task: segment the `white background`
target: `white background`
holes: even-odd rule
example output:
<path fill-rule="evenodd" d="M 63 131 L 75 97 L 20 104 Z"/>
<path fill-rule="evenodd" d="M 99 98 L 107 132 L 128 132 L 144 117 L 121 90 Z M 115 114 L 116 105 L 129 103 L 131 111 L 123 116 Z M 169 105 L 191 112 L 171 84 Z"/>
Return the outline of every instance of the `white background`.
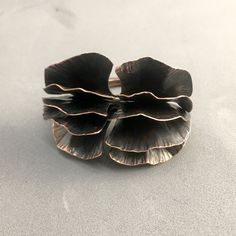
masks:
<path fill-rule="evenodd" d="M 236 235 L 235 219 L 236 215 L 236 152 L 235 148 L 236 132 L 235 124 L 236 118 L 236 0 L 142 0 L 76 0 L 57 1 L 15 0 L 0 0 L 0 169 L 0 235 L 175 235 Z M 110 58 L 115 65 L 144 56 L 150 56 L 172 66 L 190 71 L 194 84 L 192 123 L 192 132 L 186 146 L 177 156 L 167 163 L 153 167 L 129 168 L 117 165 L 105 157 L 99 160 L 85 162 L 67 158 L 56 150 L 50 131 L 50 122 L 43 121 L 42 117 L 43 75 L 45 66 L 85 52 L 98 52 Z"/>

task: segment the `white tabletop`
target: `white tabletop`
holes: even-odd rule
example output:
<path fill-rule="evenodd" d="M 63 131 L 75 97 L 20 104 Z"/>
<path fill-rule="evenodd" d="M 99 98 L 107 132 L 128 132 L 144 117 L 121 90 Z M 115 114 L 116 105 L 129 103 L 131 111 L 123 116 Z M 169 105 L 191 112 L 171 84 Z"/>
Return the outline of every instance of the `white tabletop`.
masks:
<path fill-rule="evenodd" d="M 0 0 L 0 120 L 0 235 L 103 235 L 197 235 L 236 235 L 235 219 L 236 215 L 236 130 L 235 126 L 236 116 L 236 30 L 236 0 L 162 0 L 129 0 L 98 0 L 62 0 L 54 1 L 32 0 L 8 1 Z M 44 85 L 44 68 L 49 65 L 85 52 L 98 52 L 110 58 L 116 65 L 148 55 L 172 66 L 190 71 L 194 84 L 192 123 L 192 131 L 188 142 L 182 151 L 170 161 L 154 167 L 128 168 L 115 164 L 105 156 L 101 159 L 87 162 L 67 158 L 56 149 L 50 130 L 50 122 L 42 120 L 42 96 L 46 96 L 42 89 Z"/>

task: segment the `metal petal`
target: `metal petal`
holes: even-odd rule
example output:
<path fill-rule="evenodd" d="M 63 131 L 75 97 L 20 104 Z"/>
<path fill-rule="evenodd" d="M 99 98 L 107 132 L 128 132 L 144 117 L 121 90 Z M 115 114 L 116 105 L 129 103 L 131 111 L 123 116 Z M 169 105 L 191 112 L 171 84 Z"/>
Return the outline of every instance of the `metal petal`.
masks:
<path fill-rule="evenodd" d="M 157 148 L 163 148 L 170 147 L 181 144 L 187 140 L 190 130 L 190 121 L 185 121 L 182 119 L 178 119 L 170 121 L 162 121 L 164 122 L 156 121 L 142 116 L 138 116 L 129 118 L 117 120 L 115 124 L 113 129 L 107 138 L 106 144 L 110 146 L 124 151 L 137 152 L 144 152 L 150 149 Z"/>
<path fill-rule="evenodd" d="M 62 118 L 52 118 L 54 121 L 63 127 L 71 134 L 76 136 L 91 135 L 96 134 L 101 132 L 105 126 L 107 122 L 107 118 L 96 114 L 85 114 L 87 115 L 75 116 L 69 116 Z"/>
<path fill-rule="evenodd" d="M 190 98 L 186 97 L 180 97 L 172 101 L 178 104 L 182 109 L 188 112 L 192 112 L 191 111 L 193 107 L 192 100 L 191 102 Z"/>
<path fill-rule="evenodd" d="M 191 96 L 192 92 L 192 82 L 190 74 L 186 70 L 175 69 L 159 61 L 153 59 L 149 57 L 145 57 L 137 60 L 125 63 L 116 69 L 116 72 L 119 77 L 121 81 L 121 96 L 126 97 L 131 97 L 143 94 L 150 94 L 154 97 L 158 99 L 168 99 L 181 96 Z"/>
<path fill-rule="evenodd" d="M 182 144 L 167 148 L 157 148 L 151 149 L 146 152 L 134 153 L 136 152 L 125 152 L 118 149 L 112 148 L 111 149 L 109 155 L 111 159 L 121 164 L 125 165 L 134 166 L 147 164 L 154 165 L 165 162 L 169 160 L 181 150 L 184 145 L 184 143 Z"/>
<path fill-rule="evenodd" d="M 56 94 L 79 92 L 84 92 L 91 93 L 95 94 L 99 96 L 112 97 L 108 84 L 108 80 L 113 64 L 109 59 L 102 55 L 95 53 L 89 53 L 73 57 L 60 63 L 52 65 L 45 69 L 45 82 L 46 86 L 45 91 L 49 93 Z"/>
<path fill-rule="evenodd" d="M 44 106 L 43 118 L 46 120 L 49 119 L 56 119 L 61 118 L 65 118 L 68 116 L 63 112 L 61 111 L 56 108 L 47 106 Z"/>
<path fill-rule="evenodd" d="M 73 156 L 77 157 L 81 159 L 87 160 L 96 158 L 102 155 L 103 149 L 104 139 L 106 131 L 106 129 L 105 129 L 101 132 L 98 134 L 91 135 L 87 136 L 74 136 L 69 133 L 64 127 L 55 122 L 53 122 L 52 129 L 53 134 L 57 147 L 61 150 Z"/>
<path fill-rule="evenodd" d="M 181 118 L 186 121 L 190 119 L 190 115 L 189 113 L 185 111 L 175 103 L 170 103 L 163 101 L 158 100 L 151 98 L 153 99 L 137 99 L 131 102 L 125 101 L 127 102 L 121 102 L 119 107 L 117 111 L 113 114 L 113 118 L 120 119 L 131 117 L 140 116 L 148 117 L 149 118 L 158 121 L 168 121 L 176 119 Z"/>
<path fill-rule="evenodd" d="M 109 107 L 110 106 L 110 102 L 104 99 L 102 99 L 96 96 L 84 94 L 78 94 L 78 96 L 67 96 L 48 98 L 44 98 L 43 101 L 45 106 L 55 108 L 62 112 L 66 115 L 74 116 L 93 113 L 96 114 L 103 116 L 107 116 Z"/>

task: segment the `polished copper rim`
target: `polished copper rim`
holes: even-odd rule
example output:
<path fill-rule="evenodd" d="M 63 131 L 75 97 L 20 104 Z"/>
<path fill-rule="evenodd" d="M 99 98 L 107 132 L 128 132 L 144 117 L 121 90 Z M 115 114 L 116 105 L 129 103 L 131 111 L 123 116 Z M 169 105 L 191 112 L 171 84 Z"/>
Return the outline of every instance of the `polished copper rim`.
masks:
<path fill-rule="evenodd" d="M 172 147 L 178 147 L 179 150 L 173 154 L 167 150 L 161 150 L 163 149 L 167 149 L 169 148 L 153 149 L 153 151 L 166 151 L 166 156 L 156 155 L 156 158 L 150 159 L 152 158 L 146 158 L 135 160 L 130 161 L 126 160 L 117 158 L 113 155 L 111 151 L 109 153 L 109 157 L 114 161 L 120 164 L 128 166 L 132 166 L 149 165 L 153 166 L 156 165 L 161 164 L 171 159 L 183 148 L 186 143 L 187 142 L 183 142 L 183 143 Z M 148 152 L 142 153 L 144 155 L 148 155 L 148 153 L 150 150 L 146 151 Z M 121 152 L 123 152 L 122 150 Z"/>
<path fill-rule="evenodd" d="M 172 143 L 168 145 L 156 145 L 147 149 L 138 150 L 134 149 L 130 149 L 119 147 L 121 146 L 115 145 L 110 143 L 108 138 L 106 138 L 105 143 L 108 147 L 117 149 L 121 151 L 127 152 L 140 153 L 145 152 L 149 150 L 156 149 L 170 148 L 175 146 L 182 145 L 182 144 L 187 142 L 188 139 L 191 132 L 191 124 L 190 120 L 186 122 L 184 120 L 184 123 L 187 123 L 187 131 L 185 137 L 179 142 Z M 135 136 L 134 139 L 136 138 Z M 113 128 L 114 130 L 114 127 Z"/>
<path fill-rule="evenodd" d="M 135 98 L 136 96 L 147 95 L 152 97 L 158 100 L 174 100 L 180 98 L 190 98 L 190 97 L 186 95 L 182 95 L 170 97 L 160 97 L 155 95 L 151 92 L 145 91 L 142 92 L 134 93 L 130 95 L 122 94 L 121 92 L 119 95 L 115 95 L 118 97 L 131 98 Z M 119 78 L 117 77 L 110 77 L 108 83 L 109 81 L 109 87 L 113 88 L 117 87 L 121 87 L 121 82 Z"/>
<path fill-rule="evenodd" d="M 60 141 L 61 137 L 57 137 L 56 133 L 56 129 L 59 129 L 57 128 L 62 127 L 61 125 L 54 121 L 52 122 L 52 126 L 51 128 L 54 140 L 58 149 L 74 157 L 84 160 L 91 160 L 101 157 L 101 156 L 103 152 L 101 151 L 98 155 L 90 157 L 90 158 L 85 159 L 80 157 L 80 155 L 76 154 L 74 154 L 72 153 L 70 148 L 69 145 L 65 145 L 65 146 L 60 145 Z M 66 131 L 67 133 L 69 132 L 67 131 Z"/>
<path fill-rule="evenodd" d="M 69 133 L 74 136 L 87 136 L 97 134 L 99 134 L 103 129 L 106 125 L 106 123 L 104 123 L 103 127 L 97 131 L 95 132 L 86 133 L 78 134 L 74 133 L 69 130 L 67 126 L 59 123 L 53 119 L 50 120 L 54 122 L 52 123 L 54 123 L 62 127 Z"/>
<path fill-rule="evenodd" d="M 79 87 L 75 88 L 69 88 L 53 83 L 55 84 L 51 84 L 45 87 L 44 90 L 47 90 L 49 88 L 56 87 L 60 89 L 62 91 L 70 93 L 77 92 L 82 92 L 91 94 L 96 95 L 101 97 L 113 99 L 115 97 L 112 95 L 108 95 L 95 92 L 84 89 Z"/>
<path fill-rule="evenodd" d="M 107 117 L 107 114 L 105 114 L 93 111 L 84 112 L 76 113 L 69 113 L 65 111 L 59 107 L 55 105 L 44 104 L 44 106 L 49 107 L 55 108 L 59 110 L 61 112 L 68 116 L 77 116 L 89 114 L 95 114 L 105 117 Z"/>
<path fill-rule="evenodd" d="M 165 118 L 161 119 L 155 118 L 151 116 L 147 115 L 143 113 L 137 113 L 137 114 L 122 116 L 120 116 L 116 118 L 117 120 L 122 119 L 134 117 L 141 116 L 157 121 L 161 121 L 159 122 L 164 121 L 162 122 L 166 121 L 170 121 L 178 119 L 181 119 L 185 121 L 189 121 L 190 119 L 190 114 L 189 114 L 185 116 L 181 116 L 181 115 L 170 118 Z"/>
<path fill-rule="evenodd" d="M 154 149 L 159 149 L 168 148 L 176 146 L 181 145 L 184 143 L 186 143 L 189 137 L 191 130 L 191 126 L 189 126 L 189 131 L 188 131 L 186 136 L 183 140 L 182 142 L 176 143 L 169 145 L 158 146 L 152 147 L 147 150 L 146 151 L 151 150 Z M 130 152 L 139 153 L 146 152 L 144 151 L 138 151 L 134 149 L 131 150 L 123 149 L 118 146 L 112 145 L 106 140 L 105 139 L 105 144 L 110 147 L 113 148 L 121 150 L 119 151 Z"/>

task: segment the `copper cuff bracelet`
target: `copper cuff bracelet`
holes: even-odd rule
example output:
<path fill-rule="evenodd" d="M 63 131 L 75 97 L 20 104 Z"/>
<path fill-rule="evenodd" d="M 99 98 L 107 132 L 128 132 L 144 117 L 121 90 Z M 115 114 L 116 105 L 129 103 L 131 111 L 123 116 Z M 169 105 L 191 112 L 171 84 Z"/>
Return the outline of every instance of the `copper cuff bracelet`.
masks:
<path fill-rule="evenodd" d="M 66 153 L 84 160 L 88 160 L 101 157 L 106 145 L 109 149 L 109 155 L 111 159 L 121 164 L 134 166 L 144 164 L 156 165 L 172 158 L 185 144 L 190 132 L 190 112 L 192 108 L 190 97 L 193 89 L 191 76 L 187 71 L 173 68 L 163 63 L 148 57 L 125 63 L 115 69 L 118 78 L 109 78 L 113 65 L 109 59 L 102 55 L 95 53 L 89 53 L 80 55 L 50 66 L 45 69 L 45 89 L 46 93 L 60 96 L 44 98 L 44 118 L 52 120 L 52 131 L 57 147 Z M 108 87 L 122 86 L 120 95 L 114 95 Z"/>

